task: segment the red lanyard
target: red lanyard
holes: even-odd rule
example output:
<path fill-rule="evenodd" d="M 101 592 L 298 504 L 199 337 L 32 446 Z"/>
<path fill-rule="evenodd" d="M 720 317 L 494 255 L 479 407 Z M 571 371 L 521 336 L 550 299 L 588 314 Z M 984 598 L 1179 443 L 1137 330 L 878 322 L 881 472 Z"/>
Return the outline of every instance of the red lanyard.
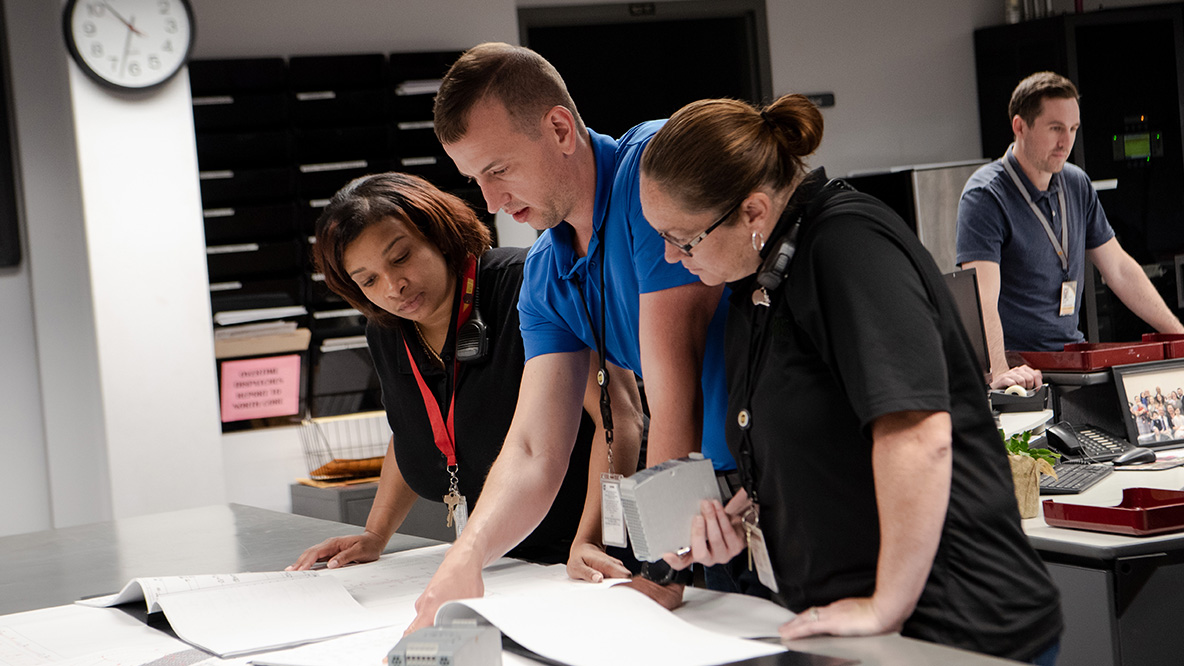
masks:
<path fill-rule="evenodd" d="M 456 466 L 454 416 L 455 397 L 459 366 L 454 353 L 452 391 L 449 403 L 449 411 L 446 425 L 434 395 L 427 386 L 420 372 L 404 336 L 404 341 L 413 372 L 421 393 L 433 432 L 435 444 L 444 456 L 449 466 Z M 470 255 L 465 265 L 459 310 L 457 320 L 457 331 L 466 322 L 472 311 L 476 274 L 476 259 Z"/>

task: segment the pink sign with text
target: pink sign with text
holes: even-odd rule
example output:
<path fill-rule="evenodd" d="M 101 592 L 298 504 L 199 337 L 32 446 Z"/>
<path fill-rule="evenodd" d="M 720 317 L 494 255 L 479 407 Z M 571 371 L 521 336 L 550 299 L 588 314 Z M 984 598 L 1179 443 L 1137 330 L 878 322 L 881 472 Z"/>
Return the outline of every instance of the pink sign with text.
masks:
<path fill-rule="evenodd" d="M 221 419 L 223 423 L 251 419 L 291 415 L 297 414 L 299 410 L 300 382 L 300 355 L 289 355 L 222 362 L 221 382 Z"/>

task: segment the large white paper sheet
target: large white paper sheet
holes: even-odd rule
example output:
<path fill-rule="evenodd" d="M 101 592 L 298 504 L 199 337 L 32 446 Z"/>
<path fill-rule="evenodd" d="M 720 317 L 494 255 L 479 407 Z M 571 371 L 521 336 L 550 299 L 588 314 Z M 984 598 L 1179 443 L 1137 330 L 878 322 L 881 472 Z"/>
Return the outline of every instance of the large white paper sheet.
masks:
<path fill-rule="evenodd" d="M 137 666 L 168 655 L 193 649 L 186 644 L 151 627 L 119 610 L 94 608 L 67 605 L 0 616 L 0 666 L 57 666 L 74 665 Z"/>
<path fill-rule="evenodd" d="M 108 607 L 141 600 L 145 601 L 149 614 L 161 611 L 157 601 L 160 595 L 262 580 L 275 580 L 316 577 L 317 571 L 283 572 L 253 572 L 234 574 L 192 575 L 161 577 L 141 577 L 128 582 L 119 593 L 79 600 L 74 602 L 81 605 L 99 607 Z"/>
<path fill-rule="evenodd" d="M 258 581 L 161 595 L 158 602 L 178 636 L 187 642 L 223 657 L 228 657 L 306 643 L 344 634 L 378 628 L 387 624 L 378 616 L 368 611 L 350 596 L 341 582 L 330 577 L 310 577 Z"/>
<path fill-rule="evenodd" d="M 507 595 L 451 602 L 443 606 L 437 614 L 437 625 L 461 618 L 482 617 L 526 648 L 542 656 L 575 666 L 678 664 L 682 666 L 709 666 L 782 652 L 782 647 L 728 636 L 696 627 L 683 621 L 638 591 L 620 586 L 608 588 L 587 586 L 552 590 L 526 595 Z"/>
<path fill-rule="evenodd" d="M 686 587 L 682 605 L 673 612 L 681 619 L 703 629 L 741 638 L 754 639 L 779 637 L 778 627 L 796 617 L 794 613 L 774 602 L 748 595 L 726 593 L 699 588 Z"/>

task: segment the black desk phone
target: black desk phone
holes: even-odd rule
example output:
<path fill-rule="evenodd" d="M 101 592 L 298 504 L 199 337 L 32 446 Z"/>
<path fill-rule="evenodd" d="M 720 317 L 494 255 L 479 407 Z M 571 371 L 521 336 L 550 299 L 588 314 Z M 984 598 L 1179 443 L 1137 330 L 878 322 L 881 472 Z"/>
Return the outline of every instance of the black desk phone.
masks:
<path fill-rule="evenodd" d="M 1113 460 L 1134 447 L 1123 439 L 1094 427 L 1086 425 L 1072 425 L 1062 421 L 1047 428 L 1044 432 L 1047 447 L 1062 454 L 1065 461 L 1105 462 Z"/>

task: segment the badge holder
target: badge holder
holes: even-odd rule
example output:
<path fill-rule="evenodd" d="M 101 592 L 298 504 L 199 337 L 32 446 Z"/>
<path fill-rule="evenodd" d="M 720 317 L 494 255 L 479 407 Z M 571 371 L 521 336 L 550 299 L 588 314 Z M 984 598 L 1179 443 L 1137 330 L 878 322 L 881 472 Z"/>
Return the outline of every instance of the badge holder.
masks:
<path fill-rule="evenodd" d="M 760 583 L 775 593 L 779 591 L 762 531 L 759 526 L 759 507 L 754 504 L 745 513 L 742 518 L 742 523 L 745 533 L 750 571 L 755 567 Z"/>

